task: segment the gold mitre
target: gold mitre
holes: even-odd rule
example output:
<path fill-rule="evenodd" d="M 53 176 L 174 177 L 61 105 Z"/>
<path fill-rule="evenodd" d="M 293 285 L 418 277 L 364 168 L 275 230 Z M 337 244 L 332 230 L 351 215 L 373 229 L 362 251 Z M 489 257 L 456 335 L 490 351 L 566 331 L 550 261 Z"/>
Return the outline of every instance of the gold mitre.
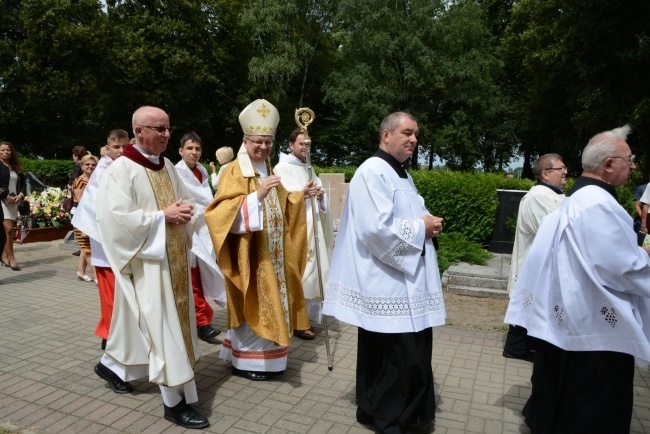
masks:
<path fill-rule="evenodd" d="M 274 136 L 279 122 L 279 112 L 271 103 L 264 99 L 258 99 L 247 106 L 239 115 L 239 121 L 244 134 L 249 135 L 269 135 Z"/>

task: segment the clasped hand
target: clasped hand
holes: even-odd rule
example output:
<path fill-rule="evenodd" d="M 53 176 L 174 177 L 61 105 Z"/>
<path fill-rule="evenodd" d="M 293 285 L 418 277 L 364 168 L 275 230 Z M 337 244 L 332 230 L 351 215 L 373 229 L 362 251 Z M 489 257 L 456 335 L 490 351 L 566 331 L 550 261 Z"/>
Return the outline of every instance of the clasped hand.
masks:
<path fill-rule="evenodd" d="M 425 237 L 428 239 L 433 237 L 437 237 L 440 233 L 442 229 L 443 225 L 443 218 L 430 215 L 431 214 L 425 214 L 422 218 L 425 224 Z"/>
<path fill-rule="evenodd" d="M 302 189 L 305 199 L 308 199 L 315 196 L 318 201 L 323 197 L 324 190 L 318 186 L 314 180 L 307 183 Z"/>
<path fill-rule="evenodd" d="M 189 204 L 183 204 L 182 199 L 178 199 L 175 203 L 169 206 L 163 210 L 165 218 L 165 222 L 169 223 L 178 224 L 184 224 L 188 223 L 191 219 L 193 214 L 193 206 Z"/>

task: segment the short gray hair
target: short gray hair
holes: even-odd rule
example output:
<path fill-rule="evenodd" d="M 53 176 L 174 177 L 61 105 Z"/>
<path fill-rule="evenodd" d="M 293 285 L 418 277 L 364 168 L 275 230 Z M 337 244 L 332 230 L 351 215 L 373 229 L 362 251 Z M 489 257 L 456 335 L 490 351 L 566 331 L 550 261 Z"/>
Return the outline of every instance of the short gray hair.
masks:
<path fill-rule="evenodd" d="M 541 174 L 543 170 L 551 168 L 554 162 L 558 161 L 562 162 L 563 161 L 562 157 L 558 154 L 554 153 L 549 153 L 541 156 L 536 160 L 533 166 L 533 173 L 538 180 L 541 179 Z"/>
<path fill-rule="evenodd" d="M 632 130 L 629 124 L 623 126 L 609 131 L 601 132 L 591 138 L 589 142 L 583 151 L 581 162 L 584 170 L 597 170 L 606 158 L 617 157 L 617 143 L 621 140 L 626 141 L 628 135 Z"/>
<path fill-rule="evenodd" d="M 380 125 L 379 132 L 379 143 L 381 143 L 384 129 L 390 131 L 388 132 L 393 132 L 400 124 L 403 116 L 404 117 L 415 122 L 417 122 L 416 118 L 412 115 L 408 113 L 404 112 L 395 112 L 386 116 L 382 121 Z"/>

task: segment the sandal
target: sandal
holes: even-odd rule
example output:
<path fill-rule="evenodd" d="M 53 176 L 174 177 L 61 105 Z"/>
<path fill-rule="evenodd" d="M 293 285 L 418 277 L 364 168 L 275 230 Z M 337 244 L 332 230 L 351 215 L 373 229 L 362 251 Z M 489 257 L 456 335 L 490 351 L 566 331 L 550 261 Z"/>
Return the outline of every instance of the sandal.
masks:
<path fill-rule="evenodd" d="M 310 328 L 311 329 L 303 330 L 294 330 L 293 334 L 294 334 L 295 337 L 306 340 L 312 340 L 316 337 L 312 329 Z"/>
<path fill-rule="evenodd" d="M 77 279 L 80 280 L 87 282 L 92 282 L 93 280 L 93 278 L 85 274 L 83 274 L 79 272 L 77 272 Z"/>

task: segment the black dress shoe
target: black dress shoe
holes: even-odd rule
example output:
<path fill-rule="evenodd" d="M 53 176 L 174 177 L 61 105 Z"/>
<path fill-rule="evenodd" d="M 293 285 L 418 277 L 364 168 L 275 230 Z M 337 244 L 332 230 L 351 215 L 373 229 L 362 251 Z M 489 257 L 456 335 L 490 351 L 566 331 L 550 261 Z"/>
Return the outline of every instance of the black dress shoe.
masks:
<path fill-rule="evenodd" d="M 133 386 L 128 382 L 123 381 L 120 377 L 100 362 L 94 368 L 95 373 L 101 378 L 108 382 L 109 385 L 114 392 L 120 394 L 130 393 L 133 392 Z"/>
<path fill-rule="evenodd" d="M 81 251 L 79 250 L 80 251 L 73 252 L 72 255 L 75 256 L 80 256 Z"/>
<path fill-rule="evenodd" d="M 504 350 L 502 354 L 504 358 L 511 358 L 518 359 L 526 361 L 533 363 L 534 361 L 534 357 L 535 353 L 531 351 L 526 351 L 523 353 L 512 353 L 505 350 Z"/>
<path fill-rule="evenodd" d="M 190 405 L 186 403 L 184 397 L 180 403 L 173 407 L 164 406 L 164 418 L 167 420 L 185 428 L 192 429 L 202 429 L 210 426 L 208 419 L 194 410 Z"/>
<path fill-rule="evenodd" d="M 233 366 L 232 371 L 233 375 L 248 379 L 252 381 L 266 381 L 269 379 L 269 375 L 265 372 L 240 370 L 234 367 Z"/>
<path fill-rule="evenodd" d="M 197 327 L 198 331 L 198 336 L 201 340 L 208 341 L 208 342 L 220 334 L 222 332 L 219 330 L 215 329 L 210 325 L 206 325 L 204 326 L 199 326 Z"/>

